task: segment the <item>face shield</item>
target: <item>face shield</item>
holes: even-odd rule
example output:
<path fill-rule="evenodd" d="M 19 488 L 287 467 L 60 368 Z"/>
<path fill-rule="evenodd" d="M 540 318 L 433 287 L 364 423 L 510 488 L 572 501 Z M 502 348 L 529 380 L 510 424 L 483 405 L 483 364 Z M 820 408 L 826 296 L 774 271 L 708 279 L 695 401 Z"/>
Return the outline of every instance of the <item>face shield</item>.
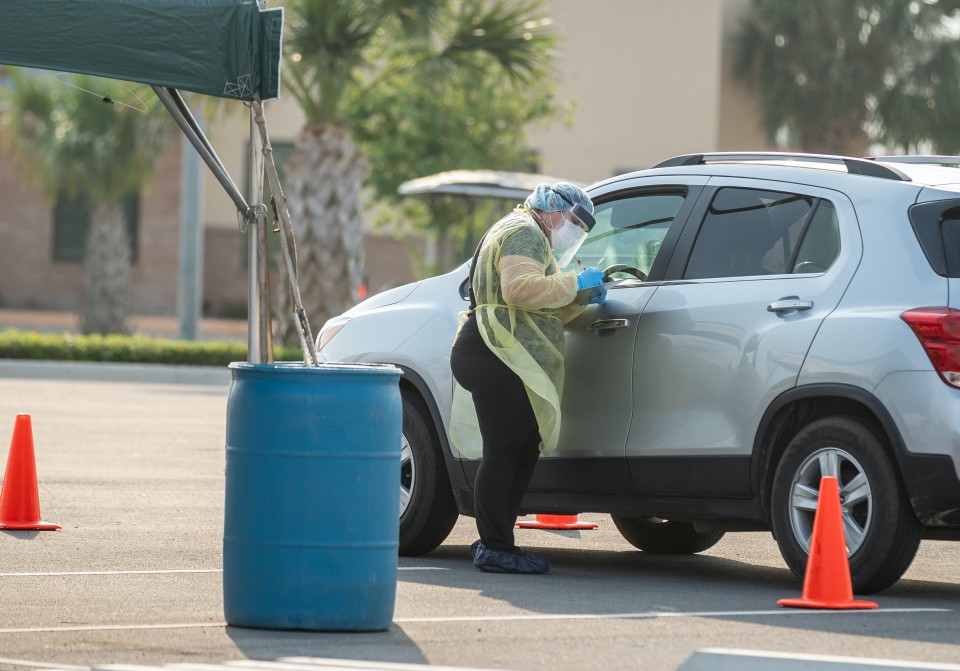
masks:
<path fill-rule="evenodd" d="M 586 239 L 588 234 L 587 226 L 572 212 L 563 212 L 564 222 L 562 227 L 551 232 L 551 242 L 556 254 L 558 265 L 562 268 L 568 266 Z"/>

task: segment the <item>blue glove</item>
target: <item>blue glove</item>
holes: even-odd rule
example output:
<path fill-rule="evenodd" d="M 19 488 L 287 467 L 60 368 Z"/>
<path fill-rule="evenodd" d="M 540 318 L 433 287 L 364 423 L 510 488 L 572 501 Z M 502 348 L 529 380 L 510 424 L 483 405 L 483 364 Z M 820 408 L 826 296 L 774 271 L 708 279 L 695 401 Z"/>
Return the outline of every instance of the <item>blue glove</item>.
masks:
<path fill-rule="evenodd" d="M 605 303 L 607 291 L 602 285 L 597 285 L 591 292 L 590 297 L 586 302 L 580 305 L 601 304 Z"/>
<path fill-rule="evenodd" d="M 602 283 L 603 271 L 595 267 L 591 267 L 583 270 L 577 276 L 577 290 L 579 291 L 588 287 L 598 286 Z"/>

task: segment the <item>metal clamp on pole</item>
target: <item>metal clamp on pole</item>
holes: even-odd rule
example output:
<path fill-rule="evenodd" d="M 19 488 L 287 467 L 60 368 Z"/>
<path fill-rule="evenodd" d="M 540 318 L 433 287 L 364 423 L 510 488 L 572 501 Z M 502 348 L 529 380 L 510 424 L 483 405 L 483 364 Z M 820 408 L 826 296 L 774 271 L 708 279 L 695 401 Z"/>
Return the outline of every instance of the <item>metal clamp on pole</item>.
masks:
<path fill-rule="evenodd" d="M 298 282 L 298 273 L 295 240 L 288 210 L 274 161 L 272 147 L 267 133 L 262 103 L 256 94 L 252 103 L 255 121 L 259 129 L 261 144 L 271 195 L 271 201 L 275 216 L 280 226 L 280 240 L 285 263 L 290 281 L 294 312 L 298 321 L 298 336 L 306 365 L 316 366 L 318 362 L 313 335 L 302 302 Z"/>

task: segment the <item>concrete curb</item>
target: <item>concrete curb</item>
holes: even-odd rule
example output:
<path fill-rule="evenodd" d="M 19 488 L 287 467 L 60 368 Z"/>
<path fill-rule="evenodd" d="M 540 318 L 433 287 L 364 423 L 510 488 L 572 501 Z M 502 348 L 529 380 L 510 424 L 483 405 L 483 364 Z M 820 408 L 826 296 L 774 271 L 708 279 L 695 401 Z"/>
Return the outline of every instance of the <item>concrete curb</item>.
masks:
<path fill-rule="evenodd" d="M 878 659 L 768 652 L 762 651 L 714 648 L 697 651 L 689 657 L 678 667 L 676 671 L 896 671 L 960 671 L 960 665 Z"/>
<path fill-rule="evenodd" d="M 42 380 L 96 381 L 117 382 L 218 385 L 227 386 L 232 379 L 228 367 L 87 362 L 17 360 L 0 359 L 0 378 L 12 378 Z"/>

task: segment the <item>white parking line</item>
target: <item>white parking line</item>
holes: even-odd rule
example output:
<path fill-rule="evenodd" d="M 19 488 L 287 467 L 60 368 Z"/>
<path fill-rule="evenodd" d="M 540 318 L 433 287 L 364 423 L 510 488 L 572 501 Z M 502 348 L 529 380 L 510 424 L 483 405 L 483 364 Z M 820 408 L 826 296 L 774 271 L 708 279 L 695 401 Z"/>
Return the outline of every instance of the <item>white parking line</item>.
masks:
<path fill-rule="evenodd" d="M 831 614 L 874 613 L 872 614 L 893 613 L 953 612 L 951 609 L 925 608 L 898 608 L 867 610 L 834 610 L 790 609 L 783 608 L 774 610 L 732 611 L 668 612 L 657 611 L 633 613 L 587 614 L 546 614 L 491 616 L 410 617 L 406 618 L 395 618 L 393 622 L 398 624 L 411 623 L 478 622 L 542 621 L 557 620 L 589 620 L 622 619 L 688 618 L 703 617 L 734 617 L 780 615 Z"/>
<path fill-rule="evenodd" d="M 156 630 L 190 628 L 218 627 L 222 628 L 226 626 L 226 622 L 215 622 L 211 623 L 152 624 L 132 625 L 128 624 L 108 625 L 85 625 L 54 627 L 38 627 L 8 628 L 0 629 L 0 634 L 47 633 L 94 631 L 139 630 Z"/>
<path fill-rule="evenodd" d="M 47 669 L 62 669 L 70 671 L 77 670 L 82 670 L 86 671 L 89 667 L 45 662 L 36 662 L 28 660 L 24 660 L 5 658 L 0 658 L 0 664 L 4 664 L 18 666 L 33 667 Z"/>
<path fill-rule="evenodd" d="M 824 615 L 885 614 L 954 612 L 950 609 L 930 608 L 897 608 L 869 610 L 837 610 L 783 609 L 772 610 L 665 612 L 657 611 L 632 613 L 583 614 L 579 613 L 561 614 L 543 614 L 500 616 L 466 616 L 394 618 L 393 624 L 474 622 L 500 622 L 578 620 L 634 619 L 725 617 L 771 616 L 782 615 Z M 213 627 L 227 627 L 225 622 L 206 623 L 106 625 L 86 625 L 49 627 L 0 628 L 0 634 L 47 633 L 122 630 L 146 630 Z"/>
<path fill-rule="evenodd" d="M 96 575 L 159 574 L 179 574 L 202 573 L 220 573 L 223 569 L 175 569 L 163 570 L 159 569 L 157 570 L 121 570 L 99 571 L 54 572 L 30 572 L 8 573 L 0 573 L 0 577 L 24 577 L 47 576 L 73 576 Z"/>
<path fill-rule="evenodd" d="M 222 569 L 172 569 L 166 570 L 159 569 L 155 570 L 122 570 L 98 571 L 52 572 L 30 572 L 0 573 L 0 577 L 35 577 L 58 576 L 130 575 L 153 574 L 161 574 L 222 573 Z M 398 570 L 428 570 L 446 571 L 451 569 L 442 567 L 410 566 L 412 567 L 398 567 Z"/>

